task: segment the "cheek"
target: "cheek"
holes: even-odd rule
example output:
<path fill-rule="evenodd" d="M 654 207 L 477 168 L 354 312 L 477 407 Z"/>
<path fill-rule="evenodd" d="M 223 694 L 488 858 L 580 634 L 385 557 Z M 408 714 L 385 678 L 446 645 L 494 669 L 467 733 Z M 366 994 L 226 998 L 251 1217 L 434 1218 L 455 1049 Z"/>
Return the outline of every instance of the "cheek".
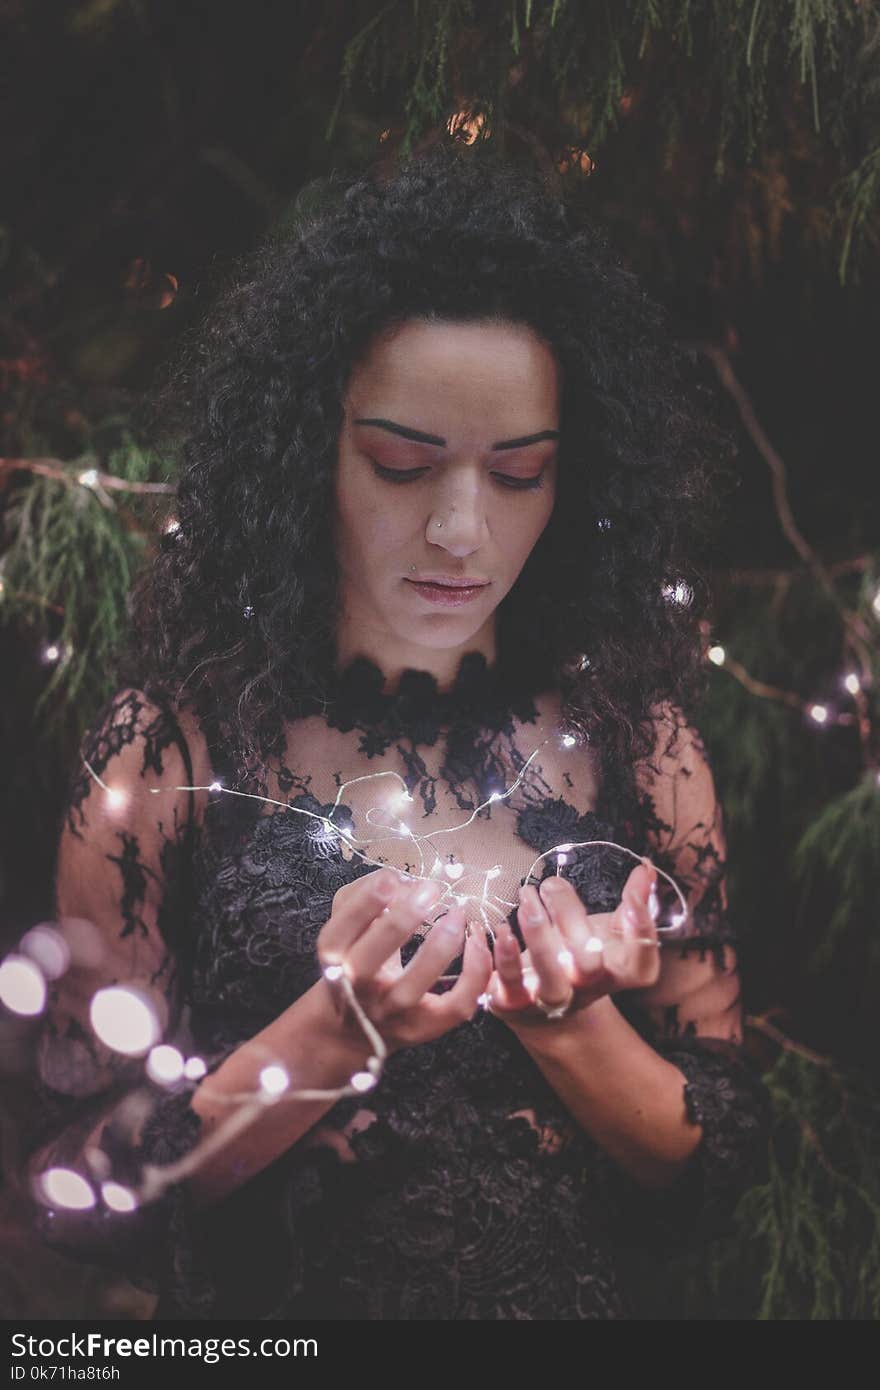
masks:
<path fill-rule="evenodd" d="M 404 500 L 392 499 L 367 483 L 360 482 L 355 486 L 340 484 L 336 491 L 336 513 L 339 539 L 348 551 L 359 556 L 369 564 L 379 564 L 396 549 L 407 544 L 411 534 L 413 508 Z"/>
<path fill-rule="evenodd" d="M 528 511 L 524 508 L 520 511 L 508 515 L 502 523 L 505 534 L 498 538 L 500 543 L 517 561 L 520 566 L 524 563 L 547 526 L 553 511 L 553 495 L 540 506 Z"/>

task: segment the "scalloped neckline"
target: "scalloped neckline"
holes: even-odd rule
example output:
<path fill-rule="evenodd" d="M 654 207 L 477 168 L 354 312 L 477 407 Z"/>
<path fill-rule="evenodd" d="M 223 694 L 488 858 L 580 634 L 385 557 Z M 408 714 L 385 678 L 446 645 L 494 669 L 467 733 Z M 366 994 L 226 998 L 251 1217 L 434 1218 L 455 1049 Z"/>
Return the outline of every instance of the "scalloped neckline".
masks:
<path fill-rule="evenodd" d="M 382 730 L 390 736 L 404 733 L 430 743 L 457 725 L 500 729 L 508 724 L 513 713 L 529 719 L 536 715 L 532 698 L 548 685 L 546 678 L 528 680 L 523 672 L 498 660 L 489 663 L 482 652 L 475 650 L 462 653 L 451 688 L 441 691 L 436 676 L 422 669 L 408 666 L 400 675 L 395 690 L 385 691 L 386 675 L 377 662 L 363 655 L 355 656 L 333 675 L 329 685 L 324 713 L 328 725 L 345 731 L 355 727 L 365 730 Z"/>

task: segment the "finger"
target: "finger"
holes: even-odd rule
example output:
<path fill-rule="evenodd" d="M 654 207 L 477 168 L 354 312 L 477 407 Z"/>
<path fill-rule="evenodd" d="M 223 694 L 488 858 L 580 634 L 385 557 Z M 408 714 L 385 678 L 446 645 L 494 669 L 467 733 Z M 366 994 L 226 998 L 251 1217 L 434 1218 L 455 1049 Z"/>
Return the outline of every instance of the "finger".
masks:
<path fill-rule="evenodd" d="M 618 966 L 619 971 L 628 984 L 640 984 L 652 982 L 656 977 L 659 966 L 659 941 L 649 902 L 650 879 L 641 878 L 634 883 L 632 879 L 627 883 L 619 910 L 621 931 L 622 958 Z"/>
<path fill-rule="evenodd" d="M 533 886 L 521 889 L 521 904 L 516 915 L 529 951 L 536 982 L 535 991 L 548 1004 L 560 1003 L 569 997 L 572 980 L 570 968 L 573 959 L 555 921 L 556 909 L 551 907 L 549 913 Z M 549 895 L 551 903 L 562 900 L 565 895 L 561 892 Z"/>
<path fill-rule="evenodd" d="M 435 922 L 430 931 L 402 972 L 400 978 L 389 991 L 386 999 L 392 1007 L 402 1009 L 413 1007 L 444 971 L 460 954 L 465 922 L 464 910 L 456 906 Z"/>
<path fill-rule="evenodd" d="M 640 863 L 630 872 L 621 895 L 622 901 L 629 903 L 638 910 L 645 906 L 650 914 L 650 900 L 652 893 L 656 888 L 656 869 L 651 865 Z"/>
<path fill-rule="evenodd" d="M 331 915 L 319 934 L 320 956 L 328 962 L 340 960 L 342 951 L 351 945 L 388 903 L 392 901 L 402 888 L 400 880 L 390 870 L 378 870 L 357 879 L 339 889 L 334 896 Z"/>
<path fill-rule="evenodd" d="M 443 884 L 426 882 L 401 893 L 378 915 L 368 928 L 343 955 L 343 962 L 351 981 L 368 978 L 375 974 L 394 953 L 399 953 L 400 948 L 413 934 L 436 904 L 443 891 Z"/>
<path fill-rule="evenodd" d="M 525 1007 L 531 1002 L 532 996 L 527 986 L 524 975 L 522 953 L 508 923 L 502 923 L 496 930 L 494 961 L 499 984 L 499 1003 L 503 1008 L 516 1009 Z"/>
<path fill-rule="evenodd" d="M 478 1007 L 479 996 L 484 993 L 492 975 L 493 962 L 491 953 L 480 931 L 472 931 L 465 942 L 461 973 L 455 985 L 443 994 L 426 994 L 422 1001 L 423 1006 L 428 1008 L 435 1017 L 439 1028 L 444 1031 L 458 1022 L 466 1021 L 472 1018 Z"/>

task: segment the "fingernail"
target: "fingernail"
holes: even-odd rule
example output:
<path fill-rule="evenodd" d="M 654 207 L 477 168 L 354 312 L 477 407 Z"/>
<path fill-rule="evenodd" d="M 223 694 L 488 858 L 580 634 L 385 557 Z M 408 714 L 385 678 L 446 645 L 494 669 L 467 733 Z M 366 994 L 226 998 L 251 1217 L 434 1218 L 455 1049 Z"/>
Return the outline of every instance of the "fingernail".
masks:
<path fill-rule="evenodd" d="M 563 881 L 557 874 L 544 880 L 539 887 L 542 894 L 549 893 L 552 897 L 565 891 Z"/>
<path fill-rule="evenodd" d="M 527 895 L 522 898 L 519 909 L 524 921 L 529 924 L 536 924 L 540 922 L 544 919 L 544 915 L 543 908 L 539 905 L 531 895 Z"/>

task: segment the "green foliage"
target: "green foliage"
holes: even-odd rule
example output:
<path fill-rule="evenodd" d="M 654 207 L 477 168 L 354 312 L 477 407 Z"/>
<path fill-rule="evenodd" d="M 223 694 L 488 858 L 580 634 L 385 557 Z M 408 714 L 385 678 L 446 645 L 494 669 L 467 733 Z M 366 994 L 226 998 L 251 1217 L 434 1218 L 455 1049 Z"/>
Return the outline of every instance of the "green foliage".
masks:
<path fill-rule="evenodd" d="M 745 1195 L 738 1215 L 766 1258 L 758 1319 L 856 1320 L 880 1316 L 880 1105 L 867 1077 L 848 1076 L 786 1050 L 766 1078 L 776 1108 L 777 1126 L 771 1146 L 769 1183 Z"/>
<path fill-rule="evenodd" d="M 341 67 L 339 92 L 324 137 L 333 137 L 346 102 L 383 105 L 390 124 L 401 119 L 400 155 L 460 114 L 487 118 L 467 134 L 472 140 L 493 136 L 504 146 L 510 131 L 526 132 L 529 143 L 543 145 L 547 160 L 555 162 L 568 146 L 587 148 L 595 158 L 622 124 L 626 95 L 636 89 L 658 123 L 664 169 L 694 127 L 714 131 L 714 180 L 719 184 L 733 165 L 739 170 L 779 157 L 793 187 L 795 168 L 825 159 L 843 170 L 828 205 L 811 209 L 807 219 L 820 235 L 839 237 L 838 273 L 842 284 L 876 237 L 876 216 L 880 203 L 880 129 L 873 6 L 842 0 L 796 0 L 785 6 L 761 0 L 637 0 L 614 5 L 605 0 L 497 0 L 477 6 L 467 0 L 392 0 L 378 8 L 347 42 Z"/>
<path fill-rule="evenodd" d="M 7 495 L 3 515 L 3 593 L 0 602 L 0 623 L 25 625 L 40 644 L 58 646 L 61 659 L 47 663 L 52 673 L 40 694 L 34 712 L 35 727 L 51 735 L 53 719 L 45 717 L 56 701 L 79 712 L 81 725 L 110 692 L 114 659 L 128 624 L 127 598 L 135 575 L 149 552 L 155 527 L 156 495 L 117 491 L 103 492 L 79 482 L 79 474 L 89 470 L 103 471 L 133 483 L 170 481 L 170 463 L 141 448 L 122 428 L 122 442 L 102 457 L 90 450 L 61 466 L 63 477 L 18 471 Z"/>
<path fill-rule="evenodd" d="M 877 908 L 877 886 L 880 881 L 880 791 L 877 772 L 869 770 L 855 787 L 825 804 L 805 831 L 792 857 L 792 880 L 801 889 L 802 911 L 822 886 L 831 885 L 834 906 L 820 940 L 809 961 L 813 970 L 825 970 L 845 946 L 850 954 L 858 949 L 860 969 L 868 970 L 880 982 L 880 915 Z"/>
<path fill-rule="evenodd" d="M 826 1065 L 825 1061 L 786 1047 L 764 1077 L 774 1102 L 774 1119 L 765 1180 L 744 1193 L 733 1216 L 731 1232 L 708 1245 L 660 1260 L 642 1252 L 629 1256 L 629 1279 L 640 1316 L 668 1320 L 875 1320 L 880 1312 L 880 1113 L 875 1078 Z"/>

